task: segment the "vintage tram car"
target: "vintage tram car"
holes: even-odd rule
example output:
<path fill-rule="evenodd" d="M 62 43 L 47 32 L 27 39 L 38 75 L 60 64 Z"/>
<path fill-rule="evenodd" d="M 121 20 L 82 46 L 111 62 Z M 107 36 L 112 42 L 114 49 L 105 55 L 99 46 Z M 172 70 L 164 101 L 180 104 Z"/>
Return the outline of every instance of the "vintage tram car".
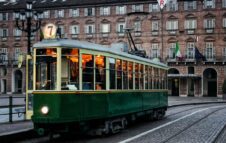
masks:
<path fill-rule="evenodd" d="M 90 132 L 97 134 L 105 134 L 118 132 L 126 126 L 128 121 L 132 121 L 141 116 L 158 119 L 163 118 L 168 105 L 167 88 L 167 71 L 168 67 L 164 64 L 159 62 L 129 54 L 125 50 L 124 44 L 113 44 L 109 47 L 83 41 L 63 39 L 53 39 L 51 40 L 44 40 L 33 45 L 33 63 L 33 113 L 32 120 L 36 131 L 40 134 L 51 132 L 56 132 L 60 133 L 69 131 Z"/>

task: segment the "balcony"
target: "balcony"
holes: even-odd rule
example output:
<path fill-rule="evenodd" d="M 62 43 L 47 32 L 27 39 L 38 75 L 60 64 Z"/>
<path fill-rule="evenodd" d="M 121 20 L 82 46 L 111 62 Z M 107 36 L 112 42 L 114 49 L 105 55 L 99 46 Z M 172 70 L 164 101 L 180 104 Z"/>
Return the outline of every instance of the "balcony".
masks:
<path fill-rule="evenodd" d="M 186 29 L 186 33 L 189 35 L 191 35 L 195 34 L 195 29 Z"/>
<path fill-rule="evenodd" d="M 141 36 L 141 31 L 135 31 L 134 34 L 134 36 L 138 37 Z"/>
<path fill-rule="evenodd" d="M 118 32 L 117 35 L 118 33 L 118 37 L 124 37 L 125 35 L 125 33 L 123 32 Z"/>
<path fill-rule="evenodd" d="M 102 37 L 105 38 L 109 37 L 109 33 L 101 33 Z"/>
<path fill-rule="evenodd" d="M 151 31 L 152 36 L 158 36 L 159 35 L 159 31 L 155 30 L 157 31 Z"/>
<path fill-rule="evenodd" d="M 177 30 L 176 29 L 174 30 L 167 30 L 169 35 L 176 35 L 177 34 Z"/>
<path fill-rule="evenodd" d="M 86 33 L 86 38 L 93 38 L 93 34 L 91 33 Z"/>
<path fill-rule="evenodd" d="M 78 38 L 78 34 L 71 34 L 71 38 L 73 39 L 77 39 Z"/>
<path fill-rule="evenodd" d="M 8 40 L 8 37 L 1 37 L 1 41 L 4 42 Z"/>
<path fill-rule="evenodd" d="M 206 33 L 210 34 L 208 33 L 214 33 L 214 28 L 205 28 Z"/>

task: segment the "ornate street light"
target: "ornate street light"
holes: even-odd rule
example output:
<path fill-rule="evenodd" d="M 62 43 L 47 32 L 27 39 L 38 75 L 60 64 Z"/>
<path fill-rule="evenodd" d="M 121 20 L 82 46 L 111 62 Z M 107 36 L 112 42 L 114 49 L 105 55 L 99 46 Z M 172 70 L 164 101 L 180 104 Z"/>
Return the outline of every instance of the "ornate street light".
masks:
<path fill-rule="evenodd" d="M 32 9 L 32 1 L 27 1 L 26 4 L 26 9 L 23 9 L 25 10 L 18 12 L 14 12 L 16 13 L 15 15 L 16 21 L 16 25 L 18 29 L 27 33 L 27 42 L 28 40 L 27 47 L 27 54 L 30 55 L 31 53 L 31 49 L 30 51 L 31 45 L 31 34 L 35 32 L 40 29 L 41 25 L 41 21 L 43 17 L 43 13 L 40 11 L 36 11 Z"/>

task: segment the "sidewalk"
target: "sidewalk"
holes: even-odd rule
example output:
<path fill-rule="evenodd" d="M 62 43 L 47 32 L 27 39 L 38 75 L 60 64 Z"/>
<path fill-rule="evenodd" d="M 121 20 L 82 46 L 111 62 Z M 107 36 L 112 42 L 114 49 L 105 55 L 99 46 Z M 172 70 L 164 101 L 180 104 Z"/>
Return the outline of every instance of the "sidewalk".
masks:
<path fill-rule="evenodd" d="M 210 103 L 226 103 L 226 100 L 222 100 L 221 98 L 213 97 L 177 97 L 169 96 L 169 107 L 171 107 L 183 105 L 187 105 L 201 103 L 201 104 Z M 33 128 L 33 123 L 30 121 L 24 121 L 20 122 L 16 122 L 3 124 L 0 124 L 0 139 L 1 141 L 1 137 L 8 136 L 16 134 L 28 132 L 32 130 Z"/>

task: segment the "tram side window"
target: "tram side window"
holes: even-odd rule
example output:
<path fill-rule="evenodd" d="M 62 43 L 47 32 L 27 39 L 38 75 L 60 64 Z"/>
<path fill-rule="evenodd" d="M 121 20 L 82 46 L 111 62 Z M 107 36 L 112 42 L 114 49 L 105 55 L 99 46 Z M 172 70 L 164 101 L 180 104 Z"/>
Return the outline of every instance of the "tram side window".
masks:
<path fill-rule="evenodd" d="M 36 56 L 36 90 L 55 90 L 56 88 L 56 53 L 56 49 L 52 49 L 48 48 L 50 49 L 37 49 Z"/>
<path fill-rule="evenodd" d="M 95 75 L 96 79 L 95 77 L 96 81 L 95 86 L 96 88 L 94 89 L 98 90 L 102 90 L 106 89 L 106 72 L 105 57 L 103 56 L 96 56 L 95 62 L 96 66 L 95 64 L 96 69 L 95 72 L 96 77 Z"/>
<path fill-rule="evenodd" d="M 139 68 L 139 64 L 137 63 L 135 63 L 135 89 L 139 89 L 139 84 L 140 86 L 139 81 L 139 75 L 140 77 Z"/>
<path fill-rule="evenodd" d="M 149 65 L 148 70 L 149 75 L 147 76 L 149 76 L 148 81 L 149 82 L 148 89 L 152 89 L 153 88 L 152 85 L 152 79 L 153 81 L 152 72 L 152 67 L 150 66 Z"/>
<path fill-rule="evenodd" d="M 122 62 L 121 64 L 122 61 L 118 59 L 117 58 L 116 66 L 117 72 L 117 76 L 116 74 L 117 78 L 117 89 L 122 89 Z"/>
<path fill-rule="evenodd" d="M 145 77 L 144 75 L 145 79 L 145 89 L 148 89 L 149 82 L 148 84 L 149 79 L 148 66 L 146 64 L 145 69 L 145 75 L 144 73 Z"/>
<path fill-rule="evenodd" d="M 78 49 L 63 49 L 62 51 L 62 55 L 61 72 L 61 89 L 64 90 L 78 90 L 79 88 L 79 64 Z"/>
<path fill-rule="evenodd" d="M 142 64 L 140 64 L 140 89 L 144 89 L 144 65 Z"/>
<path fill-rule="evenodd" d="M 152 88 L 157 89 L 157 83 L 158 85 L 157 80 L 157 69 L 155 68 L 153 68 L 153 74 L 154 72 L 153 77 L 153 85 L 154 87 Z"/>
<path fill-rule="evenodd" d="M 128 77 L 129 85 L 129 89 L 133 89 L 133 62 L 129 62 L 128 65 Z"/>
<path fill-rule="evenodd" d="M 94 64 L 93 55 L 85 54 L 83 54 L 82 57 L 82 71 L 83 69 L 82 76 L 82 80 L 83 82 L 82 86 L 83 90 L 93 90 L 94 88 Z"/>
<path fill-rule="evenodd" d="M 123 84 L 123 89 L 128 89 L 128 74 L 127 61 L 123 61 L 123 65 L 122 63 L 123 67 L 123 83 L 122 86 Z"/>
<path fill-rule="evenodd" d="M 110 68 L 109 71 L 110 72 L 109 77 L 110 75 L 109 81 L 110 85 L 110 89 L 116 89 L 116 66 L 115 62 L 116 62 L 114 58 L 109 58 L 109 65 L 110 63 L 109 68 Z"/>

